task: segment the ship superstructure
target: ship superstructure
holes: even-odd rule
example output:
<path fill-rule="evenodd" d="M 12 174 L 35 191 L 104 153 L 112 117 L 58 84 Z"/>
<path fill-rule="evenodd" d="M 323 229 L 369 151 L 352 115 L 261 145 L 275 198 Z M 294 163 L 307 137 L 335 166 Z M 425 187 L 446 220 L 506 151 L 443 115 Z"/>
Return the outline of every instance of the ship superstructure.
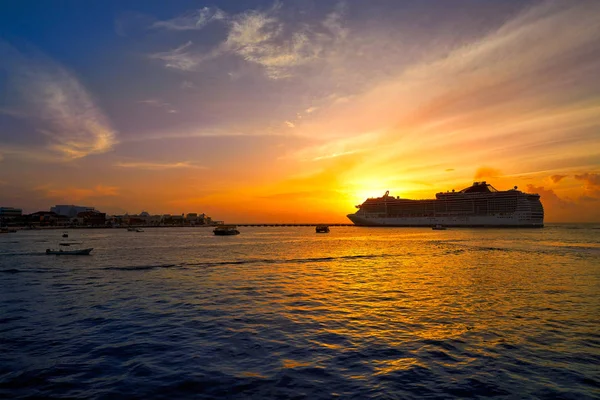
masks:
<path fill-rule="evenodd" d="M 357 206 L 358 212 L 347 216 L 355 225 L 366 226 L 432 226 L 439 225 L 451 227 L 543 227 L 544 210 L 538 194 L 532 194 L 519 191 L 516 186 L 512 189 L 504 191 L 499 191 L 484 181 L 472 183 L 473 185 L 458 192 L 452 191 L 436 193 L 436 199 L 417 200 L 405 199 L 388 195 L 389 191 L 382 197 L 368 199 L 362 204 Z"/>

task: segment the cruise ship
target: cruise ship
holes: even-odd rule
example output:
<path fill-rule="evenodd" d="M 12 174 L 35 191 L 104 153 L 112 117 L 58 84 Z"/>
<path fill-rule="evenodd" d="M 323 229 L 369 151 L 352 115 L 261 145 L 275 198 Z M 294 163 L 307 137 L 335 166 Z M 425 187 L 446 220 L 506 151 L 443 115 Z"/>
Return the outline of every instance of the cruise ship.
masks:
<path fill-rule="evenodd" d="M 362 204 L 357 206 L 358 212 L 347 216 L 355 225 L 362 226 L 434 226 L 438 225 L 448 227 L 526 227 L 539 228 L 543 227 L 544 210 L 538 194 L 525 193 L 518 190 L 516 186 L 512 189 L 503 191 L 496 190 L 493 186 L 484 182 L 474 182 L 472 186 L 459 191 L 438 192 L 435 199 L 414 200 L 391 196 L 386 192 L 382 197 L 374 198 L 369 198 Z"/>

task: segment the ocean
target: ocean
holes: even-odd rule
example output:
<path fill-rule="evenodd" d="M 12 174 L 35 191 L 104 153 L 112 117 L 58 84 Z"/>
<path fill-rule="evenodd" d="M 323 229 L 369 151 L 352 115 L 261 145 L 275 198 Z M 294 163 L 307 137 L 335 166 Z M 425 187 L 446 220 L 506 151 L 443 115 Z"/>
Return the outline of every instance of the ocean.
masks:
<path fill-rule="evenodd" d="M 316 234 L 313 227 L 239 227 L 241 235 L 217 238 L 209 228 L 146 228 L 144 232 L 129 232 L 123 229 L 69 230 L 69 238 L 94 249 L 90 256 L 56 256 L 43 253 L 61 242 L 61 230 L 22 231 L 0 235 L 0 398 L 162 399 L 261 398 L 296 399 L 408 399 L 496 398 L 600 399 L 600 225 L 548 224 L 544 229 L 460 229 L 331 227 L 329 234 Z"/>

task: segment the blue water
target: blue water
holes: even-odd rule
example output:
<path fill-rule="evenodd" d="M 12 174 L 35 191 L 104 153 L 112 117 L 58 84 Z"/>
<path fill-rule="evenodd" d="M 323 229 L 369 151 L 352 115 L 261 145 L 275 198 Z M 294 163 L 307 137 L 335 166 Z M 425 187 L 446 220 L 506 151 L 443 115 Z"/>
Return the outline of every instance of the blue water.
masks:
<path fill-rule="evenodd" d="M 46 248 L 55 247 L 63 231 L 23 231 L 0 235 L 0 398 L 172 399 L 177 398 L 288 398 L 300 399 L 357 398 L 399 399 L 444 398 L 548 398 L 583 399 L 600 398 L 600 225 L 550 225 L 543 229 L 524 230 L 393 228 L 332 227 L 329 234 L 314 234 L 314 227 L 241 227 L 239 236 L 216 237 L 206 228 L 149 228 L 140 233 L 123 230 L 71 230 L 69 237 L 95 249 L 90 256 L 56 256 L 43 254 Z"/>

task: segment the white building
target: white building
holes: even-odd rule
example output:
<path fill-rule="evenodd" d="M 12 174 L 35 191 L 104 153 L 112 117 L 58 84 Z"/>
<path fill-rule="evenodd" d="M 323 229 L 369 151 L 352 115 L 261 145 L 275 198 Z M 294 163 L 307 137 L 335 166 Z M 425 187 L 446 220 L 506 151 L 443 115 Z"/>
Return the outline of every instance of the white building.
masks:
<path fill-rule="evenodd" d="M 73 205 L 56 205 L 49 210 L 59 215 L 67 216 L 71 218 L 75 218 L 80 212 L 95 211 L 94 207 L 79 206 Z"/>

